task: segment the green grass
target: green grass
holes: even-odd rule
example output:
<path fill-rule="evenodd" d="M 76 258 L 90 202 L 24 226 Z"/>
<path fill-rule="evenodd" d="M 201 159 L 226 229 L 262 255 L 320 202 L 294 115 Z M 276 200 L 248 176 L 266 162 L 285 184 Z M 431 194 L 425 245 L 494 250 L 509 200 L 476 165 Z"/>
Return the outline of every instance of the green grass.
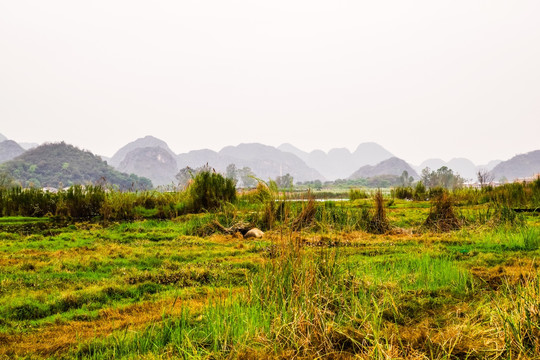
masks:
<path fill-rule="evenodd" d="M 227 227 L 243 220 L 262 225 L 270 201 L 232 204 L 215 212 L 183 215 L 170 220 L 150 219 L 114 222 L 77 222 L 39 227 L 41 220 L 10 218 L 3 223 L 31 225 L 22 232 L 20 227 L 0 232 L 0 358 L 130 359 L 135 358 L 326 358 L 330 357 L 451 359 L 458 358 L 535 358 L 538 354 L 538 277 L 536 272 L 540 243 L 540 221 L 532 214 L 525 215 L 523 224 L 491 223 L 477 214 L 486 207 L 464 205 L 461 210 L 468 220 L 461 229 L 445 233 L 433 233 L 422 227 L 431 204 L 396 200 L 387 211 L 390 230 L 380 235 L 366 232 L 363 212 L 373 208 L 372 199 L 349 202 L 319 202 L 302 231 L 290 232 L 290 226 L 309 205 L 305 202 L 274 203 L 275 221 L 262 240 L 246 240 L 237 234 L 220 234 L 210 227 L 215 220 Z"/>

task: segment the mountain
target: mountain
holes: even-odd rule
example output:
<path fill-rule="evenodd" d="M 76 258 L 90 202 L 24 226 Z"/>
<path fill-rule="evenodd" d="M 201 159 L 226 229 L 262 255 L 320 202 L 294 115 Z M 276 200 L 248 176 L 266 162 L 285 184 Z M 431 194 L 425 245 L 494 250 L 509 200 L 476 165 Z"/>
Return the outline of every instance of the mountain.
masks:
<path fill-rule="evenodd" d="M 448 167 L 448 164 L 444 160 L 436 158 L 432 158 L 424 161 L 417 167 L 415 167 L 419 173 L 420 171 L 427 167 L 431 170 L 436 170 L 444 166 Z"/>
<path fill-rule="evenodd" d="M 129 143 L 121 148 L 114 154 L 110 160 L 109 164 L 117 168 L 129 152 L 136 149 L 141 148 L 159 147 L 165 149 L 171 156 L 177 156 L 168 146 L 165 142 L 152 136 L 145 136 L 144 138 L 140 138 L 134 141 Z"/>
<path fill-rule="evenodd" d="M 465 158 L 454 158 L 449 161 L 447 166 L 455 172 L 453 173 L 457 173 L 466 180 L 476 181 L 477 177 L 477 166 L 471 161 Z"/>
<path fill-rule="evenodd" d="M 495 181 L 499 181 L 499 179 L 505 178 L 510 181 L 522 178 L 531 177 L 540 173 L 540 150 L 536 150 L 528 153 L 515 156 L 508 160 L 502 162 L 495 166 L 491 172 L 494 177 Z"/>
<path fill-rule="evenodd" d="M 289 144 L 283 144 L 278 147 L 280 150 L 294 154 L 301 159 L 305 161 L 307 165 L 319 171 L 325 178 L 334 180 L 340 178 L 345 178 L 359 168 L 365 165 L 374 165 L 393 156 L 392 154 L 381 146 L 372 142 L 360 144 L 352 154 L 347 148 L 336 148 L 332 149 L 326 153 L 321 150 L 315 150 L 309 153 L 303 151 Z"/>
<path fill-rule="evenodd" d="M 201 149 L 199 150 L 194 150 L 187 153 L 177 155 L 177 162 L 180 169 L 188 166 L 192 168 L 196 168 L 204 165 L 207 163 L 213 166 L 221 169 L 231 163 L 226 159 L 222 159 L 218 153 L 212 150 L 206 149 Z M 230 161 L 234 161 L 234 159 L 230 159 Z"/>
<path fill-rule="evenodd" d="M 444 166 L 450 169 L 455 173 L 459 174 L 460 176 L 466 180 L 476 181 L 477 175 L 477 171 L 486 167 L 482 166 L 478 166 L 474 164 L 471 160 L 464 158 L 454 158 L 447 162 L 441 159 L 429 159 L 422 162 L 420 166 L 415 168 L 419 172 L 428 166 L 432 170 L 436 170 Z M 493 162 L 488 163 L 493 165 Z"/>
<path fill-rule="evenodd" d="M 366 165 L 362 167 L 352 174 L 349 178 L 350 179 L 370 178 L 383 175 L 392 175 L 399 176 L 404 172 L 402 171 L 407 171 L 409 175 L 416 179 L 420 178 L 419 177 L 415 170 L 405 161 L 396 157 L 391 158 L 383 161 L 374 166 L 370 165 Z"/>
<path fill-rule="evenodd" d="M 22 154 L 25 150 L 14 141 L 10 140 L 5 140 L 1 142 L 0 143 L 0 163 L 3 163 L 12 159 Z"/>
<path fill-rule="evenodd" d="M 215 169 L 216 171 L 224 173 L 229 164 L 235 164 L 237 168 L 249 167 L 256 176 L 265 180 L 289 173 L 293 177 L 294 181 L 325 180 L 324 176 L 314 169 L 306 165 L 302 159 L 292 153 L 284 152 L 274 147 L 251 142 L 250 144 L 241 144 L 237 146 L 228 146 L 217 152 L 207 149 L 191 151 L 177 156 L 178 167 L 181 169 L 187 166 L 192 168 L 196 168 L 207 164 Z"/>
<path fill-rule="evenodd" d="M 502 160 L 491 160 L 491 161 L 484 165 L 481 165 L 477 166 L 478 171 L 479 170 L 484 169 L 488 171 L 490 171 L 494 169 L 495 167 L 496 166 L 502 162 Z"/>
<path fill-rule="evenodd" d="M 0 171 L 4 170 L 9 172 L 21 185 L 28 186 L 32 184 L 38 187 L 55 187 L 76 184 L 99 183 L 104 182 L 118 186 L 122 189 L 139 188 L 152 188 L 151 180 L 119 172 L 108 165 L 97 156 L 88 151 L 84 151 L 63 142 L 59 143 L 45 144 L 25 152 L 12 160 L 0 165 Z"/>
<path fill-rule="evenodd" d="M 281 175 L 289 174 L 294 177 L 294 181 L 325 180 L 324 176 L 319 172 L 309 166 L 297 156 L 291 153 L 284 152 L 274 147 L 251 142 L 250 144 L 241 144 L 237 146 L 229 146 L 222 149 L 218 154 L 229 161 L 236 160 L 232 162 L 238 167 L 242 167 L 246 166 L 250 167 L 255 174 L 262 179 L 274 178 Z"/>
<path fill-rule="evenodd" d="M 8 140 L 8 138 L 1 134 L 0 135 L 0 142 L 2 142 Z"/>
<path fill-rule="evenodd" d="M 123 161 L 117 167 L 119 171 L 136 174 L 150 179 L 155 186 L 171 184 L 172 182 L 176 182 L 175 176 L 178 172 L 177 163 L 175 157 L 171 155 L 168 151 L 160 147 L 146 147 L 144 148 L 137 148 L 127 153 Z"/>
<path fill-rule="evenodd" d="M 309 157 L 309 153 L 306 152 L 301 150 L 289 143 L 284 143 L 277 147 L 277 149 L 282 151 L 291 153 L 295 155 L 307 163 Z"/>

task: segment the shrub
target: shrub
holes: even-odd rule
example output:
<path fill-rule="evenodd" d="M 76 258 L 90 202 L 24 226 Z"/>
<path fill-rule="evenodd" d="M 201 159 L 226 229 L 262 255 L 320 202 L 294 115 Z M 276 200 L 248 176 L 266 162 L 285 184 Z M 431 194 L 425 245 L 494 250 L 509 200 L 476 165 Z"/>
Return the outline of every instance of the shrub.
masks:
<path fill-rule="evenodd" d="M 212 171 L 204 171 L 197 174 L 188 188 L 188 200 L 192 211 L 197 212 L 214 210 L 220 208 L 222 204 L 228 202 L 233 203 L 236 199 L 236 187 L 233 180 L 225 178 L 222 175 Z"/>
<path fill-rule="evenodd" d="M 374 194 L 374 207 L 375 207 L 373 211 L 368 211 L 365 207 L 363 210 L 361 216 L 361 221 L 366 230 L 371 233 L 378 234 L 382 234 L 389 230 L 390 226 L 387 218 L 385 209 L 383 196 L 380 189 Z"/>
<path fill-rule="evenodd" d="M 454 213 L 452 199 L 448 196 L 447 192 L 443 190 L 441 195 L 438 196 L 433 199 L 429 214 L 424 224 L 427 227 L 437 231 L 446 232 L 460 228 L 461 223 Z"/>
<path fill-rule="evenodd" d="M 423 182 L 421 181 L 419 181 L 416 185 L 415 187 L 413 196 L 414 200 L 421 201 L 426 200 L 427 196 L 426 188 Z"/>
<path fill-rule="evenodd" d="M 411 187 L 407 187 L 397 186 L 393 191 L 394 196 L 399 199 L 407 199 L 411 200 L 414 196 L 414 192 L 412 188 Z"/>
<path fill-rule="evenodd" d="M 349 191 L 349 200 L 354 201 L 352 200 L 361 199 L 366 199 L 369 197 L 366 191 L 364 190 L 356 189 L 352 189 L 352 187 Z"/>

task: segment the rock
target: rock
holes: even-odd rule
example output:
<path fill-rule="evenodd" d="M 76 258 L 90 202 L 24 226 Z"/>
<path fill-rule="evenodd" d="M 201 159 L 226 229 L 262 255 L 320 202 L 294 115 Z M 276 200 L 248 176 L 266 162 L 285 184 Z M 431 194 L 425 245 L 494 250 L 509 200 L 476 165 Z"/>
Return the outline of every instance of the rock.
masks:
<path fill-rule="evenodd" d="M 262 238 L 264 234 L 261 230 L 257 228 L 252 228 L 254 229 L 249 230 L 244 236 L 245 239 L 252 238 Z"/>

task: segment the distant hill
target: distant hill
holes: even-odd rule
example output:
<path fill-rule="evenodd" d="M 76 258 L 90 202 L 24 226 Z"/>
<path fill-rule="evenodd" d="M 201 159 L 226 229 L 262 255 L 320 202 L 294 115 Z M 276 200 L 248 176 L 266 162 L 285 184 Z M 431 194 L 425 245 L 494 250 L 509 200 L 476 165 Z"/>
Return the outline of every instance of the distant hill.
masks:
<path fill-rule="evenodd" d="M 144 148 L 137 148 L 127 153 L 124 159 L 118 166 L 118 170 L 123 172 L 136 174 L 150 179 L 155 186 L 166 185 L 177 182 L 175 176 L 178 172 L 177 163 L 175 157 L 171 155 L 168 151 L 160 147 L 146 147 Z"/>
<path fill-rule="evenodd" d="M 24 186 L 32 185 L 39 187 L 52 186 L 50 187 L 66 186 L 74 184 L 103 183 L 118 185 L 121 189 L 140 188 L 152 188 L 151 180 L 119 172 L 108 165 L 97 156 L 62 142 L 62 143 L 45 144 L 25 152 L 12 160 L 0 165 L 0 171 L 4 170 L 9 172 L 13 178 Z"/>
<path fill-rule="evenodd" d="M 177 156 L 168 146 L 165 142 L 152 136 L 145 136 L 144 138 L 140 138 L 134 141 L 129 143 L 118 150 L 112 157 L 109 162 L 109 164 L 115 167 L 118 167 L 128 153 L 136 149 L 141 148 L 156 147 L 160 147 L 166 150 L 171 156 Z"/>
<path fill-rule="evenodd" d="M 8 140 L 8 138 L 1 134 L 0 135 L 0 142 L 2 142 Z"/>
<path fill-rule="evenodd" d="M 399 176 L 404 172 L 402 171 L 407 171 L 409 175 L 416 179 L 420 178 L 419 177 L 415 170 L 405 161 L 396 157 L 391 158 L 383 161 L 374 166 L 370 165 L 366 165 L 362 167 L 352 174 L 349 179 L 371 178 L 384 175 L 392 175 Z"/>
<path fill-rule="evenodd" d="M 355 151 L 351 153 L 347 148 L 336 148 L 332 149 L 327 153 L 321 150 L 315 150 L 309 153 L 303 151 L 290 144 L 283 144 L 278 147 L 280 150 L 294 154 L 306 162 L 307 165 L 319 171 L 325 178 L 333 180 L 340 178 L 342 179 L 348 177 L 352 172 L 365 165 L 374 165 L 393 156 L 392 154 L 381 146 L 372 142 L 360 144 Z"/>
<path fill-rule="evenodd" d="M 5 140 L 1 142 L 0 143 L 0 163 L 3 163 L 12 159 L 22 154 L 25 150 L 14 141 L 10 140 Z"/>
<path fill-rule="evenodd" d="M 495 181 L 505 178 L 510 181 L 521 178 L 530 177 L 540 173 L 540 150 L 536 150 L 528 153 L 515 156 L 508 160 L 502 162 L 495 166 L 491 172 L 494 177 Z"/>

